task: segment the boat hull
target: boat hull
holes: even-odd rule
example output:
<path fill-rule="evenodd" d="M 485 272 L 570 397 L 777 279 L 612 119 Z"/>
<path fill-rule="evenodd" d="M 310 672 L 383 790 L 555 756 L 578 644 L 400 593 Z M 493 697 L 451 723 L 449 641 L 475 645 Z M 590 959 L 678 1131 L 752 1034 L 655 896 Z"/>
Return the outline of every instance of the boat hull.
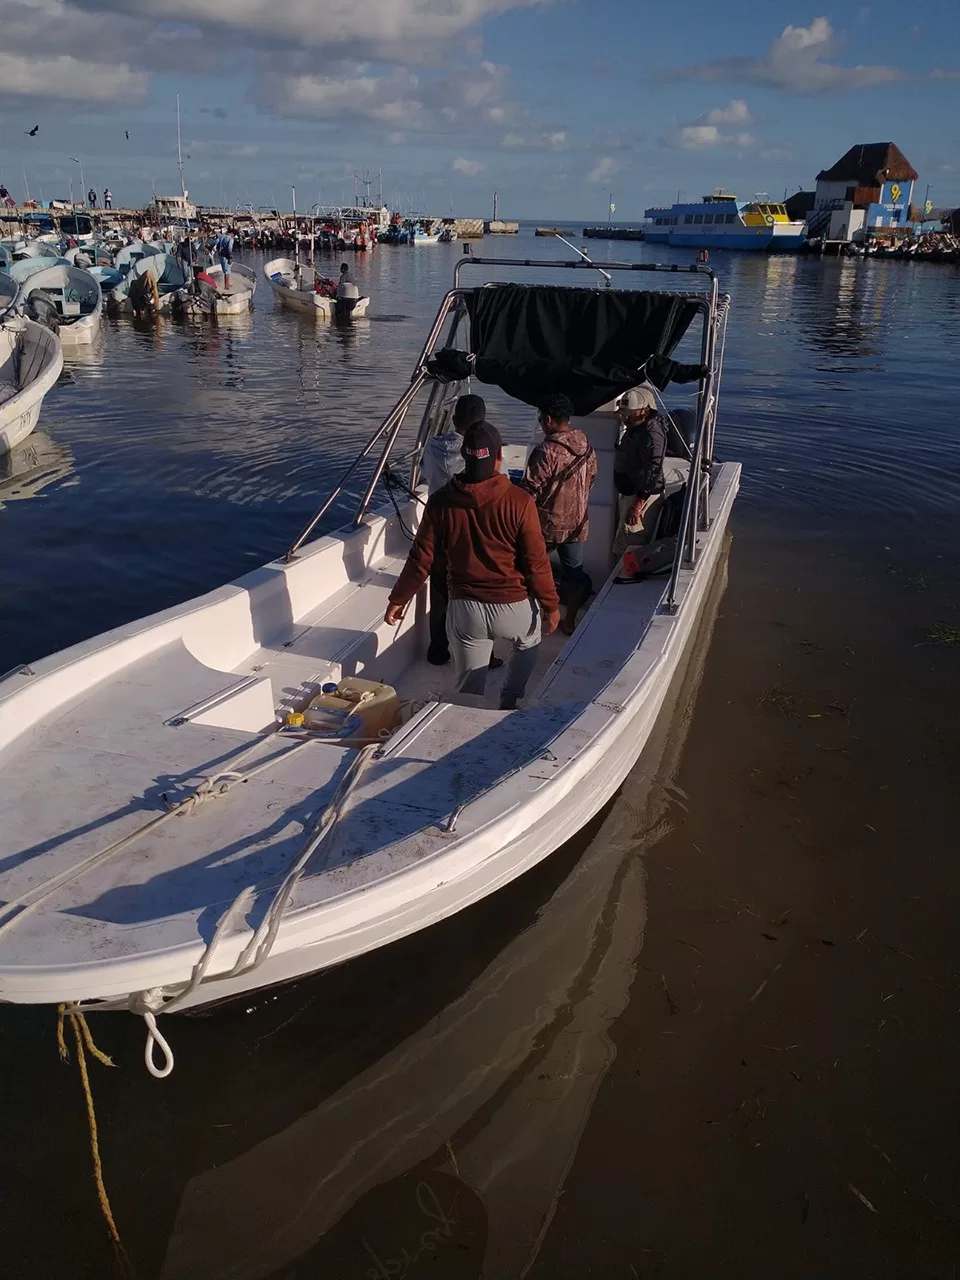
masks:
<path fill-rule="evenodd" d="M 231 270 L 231 287 L 228 292 L 225 287 L 224 273 L 220 267 L 205 267 L 205 272 L 218 283 L 215 295 L 206 289 L 198 296 L 185 290 L 181 291 L 179 300 L 185 314 L 192 316 L 222 316 L 244 314 L 251 310 L 258 281 L 255 274 L 249 267 L 234 263 Z"/>
<path fill-rule="evenodd" d="M 756 232 L 745 230 L 739 232 L 707 234 L 700 232 L 686 233 L 682 231 L 674 231 L 666 241 L 672 247 L 698 249 L 734 250 L 744 252 L 786 252 L 798 250 L 804 241 L 804 234 L 774 235 L 768 231 Z M 647 236 L 648 241 L 656 242 L 652 236 Z"/>
<path fill-rule="evenodd" d="M 63 352 L 59 338 L 49 330 L 36 322 L 19 319 L 0 326 L 0 383 L 13 380 L 6 378 L 8 362 L 12 361 L 13 344 L 19 334 L 23 342 L 23 353 L 20 359 L 21 389 L 11 397 L 0 401 L 0 455 L 7 452 L 29 436 L 36 426 L 44 397 L 57 380 L 63 367 Z"/>
<path fill-rule="evenodd" d="M 614 795 L 642 751 L 698 624 L 720 556 L 727 523 L 739 483 L 740 465 L 728 462 L 719 469 L 714 489 L 711 526 L 699 535 L 697 567 L 680 573 L 675 614 L 662 611 L 663 583 L 632 586 L 629 600 L 610 579 L 570 645 L 604 647 L 611 627 L 637 626 L 639 638 L 617 672 L 603 676 L 602 692 L 585 702 L 549 702 L 553 667 L 542 680 L 536 707 L 516 713 L 490 713 L 488 738 L 504 720 L 535 726 L 542 707 L 547 712 L 549 749 L 487 791 L 478 792 L 465 806 L 456 835 L 452 824 L 438 833 L 428 818 L 411 863 L 390 862 L 391 874 L 351 883 L 350 875 L 373 875 L 359 864 L 322 901 L 285 914 L 268 957 L 254 970 L 226 977 L 251 935 L 248 927 L 224 936 L 208 980 L 177 1002 L 178 1010 L 200 1007 L 336 965 L 437 923 L 502 888 L 551 854 L 590 820 Z M 291 566 L 267 566 L 260 575 L 37 664 L 33 674 L 11 678 L 12 689 L 0 701 L 0 739 L 16 735 L 41 709 L 45 688 L 82 688 L 84 663 L 108 672 L 113 645 L 133 646 L 146 653 L 182 640 L 186 632 L 210 634 L 213 611 L 240 606 L 246 617 L 245 593 L 282 588 L 284 600 L 293 599 L 334 564 L 344 565 L 386 538 L 394 516 L 380 513 L 358 528 L 318 541 Z M 126 1009 L 138 991 L 183 988 L 204 952 L 203 940 L 196 936 L 186 944 L 67 964 L 10 964 L 0 938 L 0 999 L 17 1004 L 96 1000 L 100 1009 Z M 418 758 L 431 721 L 449 713 L 452 734 L 469 713 L 460 708 L 434 702 L 398 733 L 397 765 L 403 765 L 403 740 L 417 736 Z M 639 621 L 634 606 L 642 597 L 650 611 Z M 408 639 L 415 642 L 414 622 L 408 621 Z"/>
<path fill-rule="evenodd" d="M 102 299 L 98 302 L 95 312 L 81 318 L 70 324 L 62 324 L 58 330 L 58 334 L 61 344 L 65 348 L 89 344 L 93 342 L 100 330 L 102 315 Z"/>
<path fill-rule="evenodd" d="M 266 263 L 264 270 L 265 277 L 272 292 L 283 307 L 321 319 L 332 320 L 338 317 L 335 298 L 315 293 L 312 287 L 300 288 L 292 287 L 297 265 L 292 260 L 281 259 Z M 351 312 L 343 315 L 342 319 L 362 318 L 366 314 L 370 301 L 369 297 L 360 297 Z M 304 281 L 313 278 L 313 268 L 304 265 L 301 276 Z"/>

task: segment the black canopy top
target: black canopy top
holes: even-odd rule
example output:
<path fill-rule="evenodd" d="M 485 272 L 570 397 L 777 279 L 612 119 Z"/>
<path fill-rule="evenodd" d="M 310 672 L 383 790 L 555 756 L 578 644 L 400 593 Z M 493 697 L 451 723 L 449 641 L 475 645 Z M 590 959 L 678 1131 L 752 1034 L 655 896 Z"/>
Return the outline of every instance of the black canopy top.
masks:
<path fill-rule="evenodd" d="M 587 414 L 648 377 L 664 386 L 671 376 L 683 379 L 682 367 L 667 359 L 689 327 L 703 300 L 696 295 L 639 291 L 503 284 L 474 290 L 465 296 L 471 324 L 471 355 L 475 357 L 474 371 L 479 381 L 495 384 L 515 398 L 535 406 L 549 393 L 562 392 L 571 397 L 578 415 Z M 451 365 L 451 358 L 462 354 L 449 351 L 438 353 L 438 366 Z M 691 370 L 692 377 L 700 374 L 698 365 Z"/>

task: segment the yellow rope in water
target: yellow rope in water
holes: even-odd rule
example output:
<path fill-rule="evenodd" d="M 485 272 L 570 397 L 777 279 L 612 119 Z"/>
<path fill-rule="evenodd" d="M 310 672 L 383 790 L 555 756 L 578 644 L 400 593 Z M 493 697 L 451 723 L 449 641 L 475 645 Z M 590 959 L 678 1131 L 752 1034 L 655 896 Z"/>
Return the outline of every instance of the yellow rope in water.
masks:
<path fill-rule="evenodd" d="M 100 1151 L 98 1129 L 86 1058 L 87 1051 L 104 1065 L 113 1067 L 117 1064 L 95 1044 L 83 1012 L 74 1005 L 60 1004 L 58 1008 L 57 1039 L 59 1055 L 63 1061 L 69 1061 L 69 1051 L 67 1047 L 64 1028 L 65 1020 L 69 1018 L 76 1044 L 77 1058 L 86 1105 L 95 1183 L 99 1202 L 121 1273 L 126 1277 L 133 1274 L 129 1258 L 121 1242 L 104 1181 Z"/>

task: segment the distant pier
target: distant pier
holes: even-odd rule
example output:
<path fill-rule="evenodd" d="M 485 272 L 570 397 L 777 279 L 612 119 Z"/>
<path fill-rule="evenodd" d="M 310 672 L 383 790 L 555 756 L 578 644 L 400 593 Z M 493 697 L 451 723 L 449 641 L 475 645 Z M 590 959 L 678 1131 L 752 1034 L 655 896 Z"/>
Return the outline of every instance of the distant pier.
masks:
<path fill-rule="evenodd" d="M 583 227 L 583 237 L 589 239 L 599 239 L 629 241 L 644 241 L 644 231 L 638 228 L 620 227 L 605 225 Z"/>

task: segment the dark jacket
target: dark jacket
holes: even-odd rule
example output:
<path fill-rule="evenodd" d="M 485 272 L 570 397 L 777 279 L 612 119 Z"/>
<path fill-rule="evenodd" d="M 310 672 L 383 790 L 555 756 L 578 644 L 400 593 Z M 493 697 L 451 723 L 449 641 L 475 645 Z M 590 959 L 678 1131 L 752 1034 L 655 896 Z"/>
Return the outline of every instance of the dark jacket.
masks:
<path fill-rule="evenodd" d="M 619 493 L 626 496 L 635 496 L 644 499 L 663 490 L 663 460 L 665 455 L 668 435 L 668 424 L 662 415 L 657 414 L 650 417 L 644 422 L 627 429 L 616 448 L 614 462 L 614 482 Z"/>
<path fill-rule="evenodd" d="M 408 559 L 390 596 L 390 604 L 408 604 L 427 579 L 438 549 L 447 553 L 449 596 L 491 603 L 517 603 L 532 595 L 549 612 L 560 606 L 533 498 L 499 473 L 486 480 L 468 484 L 460 475 L 429 497 Z"/>

